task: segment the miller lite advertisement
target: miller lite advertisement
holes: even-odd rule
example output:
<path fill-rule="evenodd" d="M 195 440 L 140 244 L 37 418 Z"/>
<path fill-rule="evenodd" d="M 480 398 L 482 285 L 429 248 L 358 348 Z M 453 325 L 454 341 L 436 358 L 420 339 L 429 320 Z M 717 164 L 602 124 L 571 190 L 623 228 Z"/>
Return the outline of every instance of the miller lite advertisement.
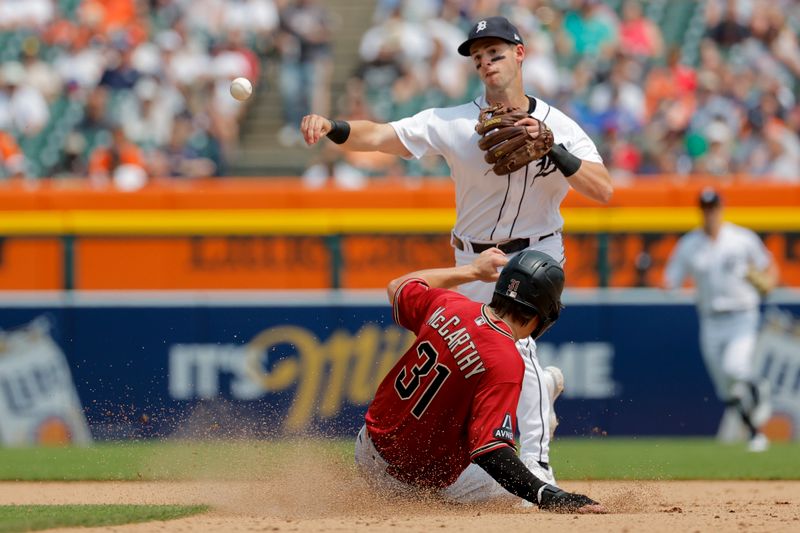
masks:
<path fill-rule="evenodd" d="M 132 301 L 99 295 L 44 303 L 6 302 L 0 313 L 0 393 L 0 445 L 73 442 L 99 441 L 165 437 L 198 438 L 246 437 L 269 438 L 284 434 L 353 436 L 361 426 L 366 409 L 380 381 L 413 341 L 414 334 L 392 322 L 391 309 L 382 294 L 337 296 L 333 294 L 292 299 L 236 296 Z M 691 299 L 669 300 L 660 292 L 566 294 L 566 309 L 556 325 L 536 343 L 540 365 L 560 367 L 567 385 L 559 400 L 559 436 L 610 435 L 715 435 L 726 407 L 716 394 L 700 353 L 697 315 Z M 800 439 L 800 380 L 800 329 L 791 317 L 800 316 L 800 299 L 788 298 L 770 303 L 781 307 L 783 323 L 769 313 L 760 337 L 755 371 L 771 385 L 773 415 L 764 429 L 775 440 Z"/>
<path fill-rule="evenodd" d="M 0 332 L 0 444 L 7 446 L 20 446 L 42 444 L 84 444 L 92 442 L 88 427 L 66 358 L 49 334 L 49 321 L 40 318 L 16 330 Z"/>
<path fill-rule="evenodd" d="M 765 312 L 764 322 L 756 347 L 756 368 L 759 378 L 766 380 L 769 385 L 773 410 L 772 417 L 768 424 L 772 434 L 783 439 L 800 439 L 800 320 L 788 312 L 774 307 Z"/>

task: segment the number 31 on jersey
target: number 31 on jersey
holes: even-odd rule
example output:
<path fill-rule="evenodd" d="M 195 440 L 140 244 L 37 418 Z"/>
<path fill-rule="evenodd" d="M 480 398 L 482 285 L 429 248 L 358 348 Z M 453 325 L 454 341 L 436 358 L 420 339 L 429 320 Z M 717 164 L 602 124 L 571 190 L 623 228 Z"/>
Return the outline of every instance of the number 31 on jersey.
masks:
<path fill-rule="evenodd" d="M 411 411 L 412 415 L 418 419 L 423 415 L 428 406 L 440 389 L 451 372 L 444 364 L 437 364 L 438 354 L 432 344 L 426 340 L 417 345 L 417 351 L 420 361 L 412 366 L 409 371 L 405 368 L 401 369 L 395 380 L 395 389 L 402 400 L 409 400 L 421 385 L 422 378 L 426 376 L 433 370 L 435 375 L 415 404 Z"/>

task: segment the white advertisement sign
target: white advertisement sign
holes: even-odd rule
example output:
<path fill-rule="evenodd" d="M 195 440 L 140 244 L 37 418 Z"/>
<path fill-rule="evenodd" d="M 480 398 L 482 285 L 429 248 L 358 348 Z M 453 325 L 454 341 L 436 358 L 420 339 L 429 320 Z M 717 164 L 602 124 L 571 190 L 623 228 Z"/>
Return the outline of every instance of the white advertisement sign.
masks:
<path fill-rule="evenodd" d="M 770 423 L 794 439 L 800 439 L 800 321 L 788 313 L 774 308 L 766 313 L 763 327 L 760 333 L 756 349 L 756 367 L 760 375 L 770 383 L 773 408 L 773 418 Z"/>
<path fill-rule="evenodd" d="M 44 444 L 91 443 L 91 437 L 83 410 L 64 354 L 50 336 L 48 321 L 38 319 L 26 326 L 9 332 L 0 332 L 0 444 L 7 446 L 20 446 Z"/>

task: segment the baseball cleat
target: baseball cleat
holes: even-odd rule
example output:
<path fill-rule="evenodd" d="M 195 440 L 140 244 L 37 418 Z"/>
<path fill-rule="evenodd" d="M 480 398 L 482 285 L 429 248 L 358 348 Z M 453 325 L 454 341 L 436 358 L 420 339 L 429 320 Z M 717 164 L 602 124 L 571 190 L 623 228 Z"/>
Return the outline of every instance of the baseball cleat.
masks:
<path fill-rule="evenodd" d="M 539 479 L 553 486 L 558 486 L 554 476 L 554 472 L 551 466 L 548 464 L 546 468 L 532 457 L 526 457 L 523 462 L 528 469 Z"/>
<path fill-rule="evenodd" d="M 558 397 L 564 390 L 564 379 L 563 374 L 559 368 L 554 366 L 549 366 L 544 368 L 544 371 L 549 378 L 546 382 L 551 404 L 549 420 L 550 438 L 552 440 L 558 424 L 558 420 L 555 413 L 554 403 Z"/>
<path fill-rule="evenodd" d="M 544 367 L 544 371 L 550 374 L 553 383 L 553 387 L 547 386 L 551 396 L 553 403 L 564 390 L 564 377 L 562 371 L 558 367 L 552 366 Z"/>
<path fill-rule="evenodd" d="M 767 451 L 769 447 L 769 441 L 767 437 L 762 433 L 758 433 L 753 437 L 749 440 L 747 448 L 749 452 L 758 453 Z"/>
<path fill-rule="evenodd" d="M 526 467 L 539 479 L 555 487 L 559 487 L 556 481 L 552 467 L 548 464 L 547 468 L 543 467 L 533 456 L 529 456 L 522 459 Z M 526 500 L 522 500 L 522 508 L 529 508 L 534 506 L 534 504 Z"/>

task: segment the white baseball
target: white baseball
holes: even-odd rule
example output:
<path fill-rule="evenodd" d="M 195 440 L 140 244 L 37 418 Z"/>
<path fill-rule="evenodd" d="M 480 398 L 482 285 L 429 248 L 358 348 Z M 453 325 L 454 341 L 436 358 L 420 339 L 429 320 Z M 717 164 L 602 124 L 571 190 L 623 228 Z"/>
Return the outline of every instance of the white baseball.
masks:
<path fill-rule="evenodd" d="M 231 95 L 236 99 L 242 101 L 247 100 L 251 96 L 253 88 L 251 82 L 247 78 L 239 77 L 231 81 L 230 90 Z"/>

